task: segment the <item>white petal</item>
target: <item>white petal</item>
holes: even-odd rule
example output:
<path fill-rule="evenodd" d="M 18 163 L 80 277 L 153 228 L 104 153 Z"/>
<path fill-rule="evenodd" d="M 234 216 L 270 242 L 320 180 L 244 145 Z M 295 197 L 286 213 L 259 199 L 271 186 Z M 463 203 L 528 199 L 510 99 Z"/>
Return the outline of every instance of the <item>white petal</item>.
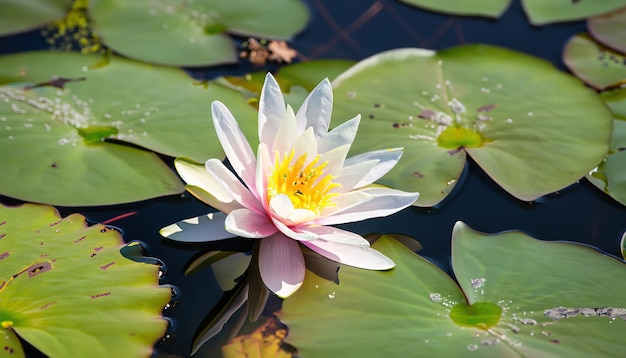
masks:
<path fill-rule="evenodd" d="M 290 152 L 293 147 L 295 142 L 298 137 L 297 126 L 295 115 L 292 108 L 288 105 L 285 115 L 277 131 L 274 135 L 274 141 L 266 143 L 272 147 L 268 147 L 270 153 L 277 152 L 281 154 Z"/>
<path fill-rule="evenodd" d="M 235 171 L 252 191 L 254 188 L 254 182 L 256 159 L 248 141 L 229 110 L 224 104 L 218 101 L 213 101 L 212 106 L 213 120 L 217 135 L 229 161 Z"/>
<path fill-rule="evenodd" d="M 258 129 L 260 143 L 266 143 L 268 146 L 272 144 L 281 124 L 286 112 L 286 107 L 283 95 L 278 84 L 272 75 L 269 72 L 266 76 L 259 102 Z"/>
<path fill-rule="evenodd" d="M 324 174 L 331 175 L 337 178 L 341 173 L 343 169 L 345 159 L 350 148 L 350 145 L 342 145 L 344 146 L 337 147 L 320 155 L 319 163 L 327 163 L 324 169 Z"/>
<path fill-rule="evenodd" d="M 393 268 L 396 265 L 391 260 L 381 253 L 367 246 L 359 246 L 349 245 L 321 240 L 314 240 L 310 241 L 300 241 L 305 245 L 321 255 L 332 260 L 346 265 L 373 270 L 385 270 Z"/>
<path fill-rule="evenodd" d="M 239 180 L 229 169 L 225 167 L 223 163 L 216 159 L 210 159 L 206 162 L 205 166 L 210 175 L 212 175 L 222 186 L 228 190 L 233 198 L 244 207 L 255 211 L 262 214 L 265 211 L 258 200 Z"/>
<path fill-rule="evenodd" d="M 306 234 L 315 237 L 315 239 L 321 239 L 327 241 L 349 245 L 362 246 L 370 246 L 369 241 L 355 233 L 330 226 L 312 226 L 304 227 L 300 226 L 295 230 L 299 233 Z"/>
<path fill-rule="evenodd" d="M 234 198 L 229 190 L 206 171 L 205 164 L 196 163 L 191 159 L 180 157 L 175 160 L 174 164 L 177 171 L 184 181 L 188 183 L 185 188 L 190 193 L 198 199 L 215 208 L 227 214 L 232 210 L 243 207 Z"/>
<path fill-rule="evenodd" d="M 225 230 L 224 225 L 226 215 L 220 212 L 217 212 L 183 220 L 165 227 L 160 230 L 161 235 L 171 240 L 182 242 L 205 242 L 214 241 L 231 238 L 236 236 Z"/>
<path fill-rule="evenodd" d="M 345 122 L 331 130 L 327 135 L 319 139 L 318 140 L 318 152 L 323 153 L 339 146 L 347 145 L 351 145 L 355 138 L 360 121 L 360 115 L 359 115 Z"/>
<path fill-rule="evenodd" d="M 272 235 L 278 231 L 278 230 L 267 216 L 259 214 L 251 210 L 243 208 L 245 209 L 238 209 L 231 212 L 227 217 L 225 221 L 225 227 L 226 231 L 239 236 L 249 238 L 264 238 Z"/>
<path fill-rule="evenodd" d="M 371 218 L 388 216 L 409 206 L 418 198 L 419 194 L 400 191 L 394 189 L 375 187 L 366 187 L 349 193 L 359 192 L 370 196 L 370 200 L 367 200 L 352 206 L 342 208 L 327 216 L 316 220 L 316 223 L 323 225 L 331 225 L 359 221 Z"/>
<path fill-rule="evenodd" d="M 295 150 L 294 159 L 296 159 L 305 154 L 307 155 L 306 165 L 311 161 L 316 158 L 318 154 L 317 147 L 317 141 L 314 134 L 313 129 L 309 128 L 301 134 L 299 138 L 296 141 L 293 149 Z"/>
<path fill-rule="evenodd" d="M 200 200 L 225 214 L 227 214 L 234 210 L 239 209 L 244 207 L 239 203 L 231 196 L 228 200 L 224 200 L 223 198 L 219 199 L 215 196 L 201 188 L 197 186 L 191 185 L 186 185 L 185 189 L 195 197 Z"/>
<path fill-rule="evenodd" d="M 269 203 L 270 210 L 271 210 L 273 219 L 277 219 L 288 226 L 310 221 L 316 219 L 318 215 L 313 211 L 306 209 L 296 209 L 287 195 L 283 194 L 279 194 L 271 199 Z"/>
<path fill-rule="evenodd" d="M 339 182 L 345 181 L 346 190 L 350 190 L 354 188 L 360 188 L 370 184 L 379 179 L 394 167 L 402 156 L 403 150 L 402 148 L 392 148 L 382 150 L 367 152 L 346 159 L 344 166 L 344 171 L 337 180 Z M 349 180 L 343 179 L 341 178 L 344 174 L 354 176 L 356 170 L 362 170 L 361 177 L 355 184 L 347 188 Z M 370 166 L 370 164 L 362 164 L 373 160 L 377 162 L 374 166 Z"/>
<path fill-rule="evenodd" d="M 301 106 L 296 115 L 298 126 L 298 130 L 300 133 L 309 128 L 313 128 L 314 133 L 316 138 L 320 138 L 326 135 L 328 131 L 332 110 L 333 93 L 330 81 L 326 78 L 312 90 Z"/>
<path fill-rule="evenodd" d="M 302 252 L 297 242 L 279 233 L 266 238 L 262 239 L 260 243 L 259 258 L 259 269 L 262 280 L 266 286 L 280 297 L 285 298 L 289 296 L 297 290 L 302 284 L 305 274 L 305 264 Z"/>

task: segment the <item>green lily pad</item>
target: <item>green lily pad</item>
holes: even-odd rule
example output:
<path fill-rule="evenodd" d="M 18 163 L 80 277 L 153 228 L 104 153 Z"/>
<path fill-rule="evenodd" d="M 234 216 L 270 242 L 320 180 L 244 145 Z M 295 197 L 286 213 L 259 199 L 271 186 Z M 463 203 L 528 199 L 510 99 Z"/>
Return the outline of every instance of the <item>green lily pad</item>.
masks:
<path fill-rule="evenodd" d="M 626 0 L 604 0 L 600 1 L 588 0 L 523 0 L 524 8 L 532 24 L 537 25 L 542 25 L 550 23 L 579 20 L 585 19 L 589 17 L 613 11 L 626 6 Z"/>
<path fill-rule="evenodd" d="M 73 0 L 4 0 L 0 2 L 0 36 L 10 35 L 28 31 L 64 17 L 71 7 Z"/>
<path fill-rule="evenodd" d="M 167 323 L 161 316 L 161 311 L 171 298 L 171 289 L 158 286 L 158 266 L 131 261 L 120 254 L 124 242 L 119 233 L 102 225 L 87 226 L 84 216 L 75 213 L 62 219 L 53 207 L 30 204 L 17 207 L 0 206 L 0 312 L 0 333 L 5 339 L 3 346 L 8 348 L 0 350 L 0 357 L 24 357 L 17 335 L 48 356 L 55 357 L 100 357 L 125 356 L 150 357 L 154 343 L 165 333 Z"/>
<path fill-rule="evenodd" d="M 535 25 L 542 25 L 555 22 L 571 21 L 584 19 L 588 17 L 609 12 L 620 8 L 626 6 L 626 0 L 583 1 L 579 0 L 552 0 L 548 1 L 542 0 L 522 0 L 524 9 L 528 16 L 531 23 Z M 511 3 L 511 0 L 476 0 L 472 1 L 458 0 L 439 1 L 437 0 L 400 0 L 400 1 L 429 10 L 458 15 L 476 15 L 494 18 L 498 18 L 504 13 Z"/>
<path fill-rule="evenodd" d="M 626 88 L 601 92 L 601 97 L 612 111 L 614 116 L 611 146 L 607 155 L 603 162 L 586 176 L 593 184 L 605 192 L 623 205 L 626 205 Z"/>
<path fill-rule="evenodd" d="M 570 38 L 564 49 L 563 58 L 565 64 L 575 75 L 588 84 L 593 87 L 600 90 L 626 83 L 626 57 L 623 55 L 600 44 L 595 41 L 587 34 L 579 34 Z"/>
<path fill-rule="evenodd" d="M 594 38 L 605 45 L 623 53 L 626 53 L 626 34 L 623 29 L 626 28 L 626 7 L 624 9 L 603 15 L 592 17 L 588 19 L 587 24 L 588 29 Z"/>
<path fill-rule="evenodd" d="M 461 0 L 444 1 L 432 0 L 399 0 L 402 2 L 430 10 L 445 13 L 459 15 L 476 15 L 494 18 L 501 16 L 509 6 L 511 0 L 492 0 L 470 1 L 472 2 Z"/>
<path fill-rule="evenodd" d="M 218 99 L 230 107 L 246 133 L 256 133 L 256 112 L 237 91 L 215 83 L 195 83 L 183 70 L 157 67 L 114 57 L 107 61 L 101 56 L 70 53 L 34 52 L 0 57 L 0 97 L 4 99 L 0 104 L 0 153 L 4 153 L 0 183 L 0 193 L 24 200 L 65 206 L 84 205 L 104 205 L 135 201 L 183 192 L 183 185 L 173 171 L 154 154 L 141 148 L 172 156 L 187 156 L 199 161 L 224 155 L 210 120 L 210 103 Z"/>
<path fill-rule="evenodd" d="M 289 329 L 288 342 L 297 347 L 300 357 L 408 357 L 416 355 L 438 357 L 464 357 L 474 353 L 482 357 L 554 357 L 619 356 L 623 351 L 623 333 L 626 328 L 626 285 L 616 284 L 626 273 L 625 264 L 585 246 L 571 243 L 541 241 L 519 232 L 488 235 L 475 232 L 462 223 L 456 223 L 452 236 L 452 266 L 460 286 L 437 267 L 388 237 L 381 238 L 372 246 L 394 260 L 396 267 L 388 272 L 369 271 L 343 266 L 339 272 L 339 285 L 322 279 L 308 272 L 303 285 L 296 293 L 284 301 L 280 317 Z"/>
<path fill-rule="evenodd" d="M 383 147 L 404 147 L 404 154 L 400 161 L 379 183 L 406 191 L 421 192 L 415 206 L 433 206 L 442 201 L 457 183 L 469 154 L 495 182 L 515 197 L 529 201 L 572 184 L 596 166 L 606 154 L 611 130 L 611 115 L 595 92 L 586 87 L 576 79 L 557 70 L 547 62 L 518 52 L 486 45 L 467 45 L 436 52 L 420 49 L 402 49 L 383 52 L 362 61 L 333 80 L 335 98 L 333 112 L 334 119 L 350 118 L 360 112 L 362 119 L 352 150 L 357 153 Z"/>
<path fill-rule="evenodd" d="M 145 0 L 131 1 L 109 0 L 90 0 L 89 11 L 92 23 L 92 30 L 101 38 L 103 43 L 115 51 L 129 57 L 147 62 L 175 66 L 203 66 L 237 62 L 236 48 L 227 33 L 265 38 L 288 39 L 303 29 L 309 20 L 308 8 L 299 0 L 272 0 L 260 2 L 252 0 L 226 1 L 210 0 L 159 2 Z"/>

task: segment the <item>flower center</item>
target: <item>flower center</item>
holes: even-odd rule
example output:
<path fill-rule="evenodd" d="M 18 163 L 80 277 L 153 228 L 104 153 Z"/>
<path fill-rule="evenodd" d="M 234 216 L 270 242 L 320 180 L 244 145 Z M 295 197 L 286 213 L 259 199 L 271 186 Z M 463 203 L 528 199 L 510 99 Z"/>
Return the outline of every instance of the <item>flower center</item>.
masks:
<path fill-rule="evenodd" d="M 328 193 L 332 189 L 340 185 L 331 181 L 335 178 L 323 172 L 328 162 L 319 163 L 319 155 L 305 166 L 307 156 L 306 153 L 302 155 L 293 162 L 295 153 L 293 149 L 290 154 L 285 156 L 281 161 L 277 152 L 276 156 L 274 168 L 268 178 L 268 202 L 274 197 L 280 194 L 284 194 L 288 196 L 296 209 L 306 209 L 320 213 L 323 208 L 329 206 L 333 205 L 331 198 L 337 194 Z"/>

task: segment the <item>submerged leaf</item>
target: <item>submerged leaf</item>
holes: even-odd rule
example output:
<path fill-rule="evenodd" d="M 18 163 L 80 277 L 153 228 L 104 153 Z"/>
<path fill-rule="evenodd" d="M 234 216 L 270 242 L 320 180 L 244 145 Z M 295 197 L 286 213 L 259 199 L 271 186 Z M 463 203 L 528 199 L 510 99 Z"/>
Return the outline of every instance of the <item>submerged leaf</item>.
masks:
<path fill-rule="evenodd" d="M 626 33 L 623 28 L 626 28 L 626 7 L 621 10 L 599 16 L 589 18 L 587 22 L 588 29 L 591 35 L 597 40 L 607 46 L 621 52 L 621 53 L 626 54 Z"/>
<path fill-rule="evenodd" d="M 10 35 L 27 31 L 42 26 L 55 20 L 63 18 L 64 16 L 71 7 L 73 0 L 4 0 L 0 2 L 0 36 Z"/>
<path fill-rule="evenodd" d="M 396 267 L 388 272 L 367 271 L 345 266 L 340 269 L 340 285 L 326 281 L 308 272 L 303 286 L 292 296 L 284 301 L 279 317 L 289 328 L 289 342 L 294 344 L 302 358 L 335 356 L 364 358 L 385 356 L 407 357 L 419 352 L 420 356 L 467 356 L 474 351 L 482 357 L 568 356 L 620 355 L 623 349 L 623 332 L 626 327 L 626 286 L 615 282 L 626 273 L 625 264 L 580 244 L 541 241 L 519 232 L 488 235 L 473 231 L 463 223 L 456 223 L 452 237 L 452 266 L 460 286 L 432 263 L 416 255 L 385 235 L 372 246 L 394 260 Z"/>
<path fill-rule="evenodd" d="M 596 42 L 586 34 L 579 34 L 570 38 L 564 49 L 563 59 L 568 68 L 579 78 L 594 88 L 601 90 L 611 87 L 615 87 L 626 82 L 626 57 L 623 55 Z"/>
<path fill-rule="evenodd" d="M 10 337 L 3 345 L 14 350 L 12 356 L 20 356 L 21 347 L 16 347 L 15 333 L 45 354 L 54 357 L 71 357 L 150 356 L 154 344 L 165 332 L 167 325 L 160 313 L 171 297 L 171 289 L 158 286 L 158 266 L 132 261 L 119 254 L 124 242 L 119 233 L 101 225 L 87 226 L 84 217 L 74 214 L 62 219 L 53 207 L 25 203 L 18 207 L 0 206 L 0 314 L 2 337 Z"/>

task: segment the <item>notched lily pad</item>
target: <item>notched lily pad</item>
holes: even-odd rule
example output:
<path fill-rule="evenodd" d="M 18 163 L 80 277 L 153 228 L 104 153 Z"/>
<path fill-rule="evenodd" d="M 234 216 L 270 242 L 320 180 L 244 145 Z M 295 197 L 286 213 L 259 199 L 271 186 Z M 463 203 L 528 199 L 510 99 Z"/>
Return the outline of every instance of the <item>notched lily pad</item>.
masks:
<path fill-rule="evenodd" d="M 165 333 L 167 323 L 161 316 L 161 311 L 171 297 L 171 289 L 158 286 L 158 266 L 132 261 L 119 254 L 124 242 L 119 233 L 102 225 L 87 226 L 84 216 L 76 214 L 61 218 L 54 208 L 42 205 L 26 204 L 18 207 L 0 206 L 0 335 L 5 338 L 0 356 L 13 357 L 24 356 L 16 334 L 48 356 L 65 357 L 129 356 L 150 357 L 154 343 Z"/>
<path fill-rule="evenodd" d="M 136 201 L 183 192 L 183 185 L 173 171 L 154 154 L 145 149 L 171 156 L 187 156 L 199 161 L 224 155 L 210 120 L 210 103 L 218 99 L 231 107 L 246 132 L 256 132 L 256 112 L 238 92 L 213 82 L 196 83 L 182 70 L 151 66 L 115 57 L 110 58 L 74 53 L 33 52 L 0 57 L 0 79 L 4 80 L 0 92 L 0 152 L 9 154 L 3 160 L 0 186 L 2 194 L 28 201 L 68 206 L 89 205 L 104 205 Z"/>
<path fill-rule="evenodd" d="M 542 60 L 506 49 L 484 45 L 466 45 L 437 52 L 421 49 L 399 49 L 380 53 L 362 61 L 333 80 L 335 98 L 332 125 L 337 125 L 358 113 L 363 117 L 352 150 L 357 153 L 383 147 L 404 147 L 403 158 L 379 183 L 407 191 L 421 192 L 415 206 L 432 206 L 441 202 L 458 183 L 468 153 L 496 183 L 518 199 L 530 201 L 574 183 L 600 162 L 607 151 L 611 128 L 611 116 L 595 92 L 587 88 L 576 79 L 555 69 L 552 65 Z"/>
<path fill-rule="evenodd" d="M 138 0 L 130 2 L 111 0 L 90 0 L 89 9 L 93 30 L 109 48 L 126 56 L 147 62 L 175 66 L 204 66 L 237 62 L 237 55 L 233 41 L 226 33 L 267 38 L 288 39 L 303 29 L 309 20 L 308 8 L 299 0 L 272 0 L 260 2 L 252 0 L 225 1 L 213 0 L 198 0 L 190 2 L 177 2 Z"/>
<path fill-rule="evenodd" d="M 600 90 L 618 86 L 626 82 L 626 57 L 623 55 L 596 42 L 588 34 L 579 34 L 569 39 L 564 49 L 563 58 L 565 64 L 575 75 L 588 84 L 593 87 Z"/>
<path fill-rule="evenodd" d="M 474 351 L 482 357 L 575 356 L 588 356 L 600 353 L 609 356 L 620 355 L 623 350 L 623 332 L 626 327 L 625 285 L 615 285 L 616 277 L 623 277 L 626 272 L 625 264 L 580 244 L 540 241 L 518 231 L 492 235 L 482 234 L 459 222 L 455 225 L 452 236 L 452 266 L 459 285 L 437 267 L 388 237 L 382 237 L 372 246 L 394 260 L 396 267 L 388 272 L 369 271 L 343 266 L 339 272 L 340 285 L 322 279 L 308 272 L 303 286 L 285 301 L 279 316 L 289 329 L 288 342 L 294 345 L 302 358 L 332 356 L 349 357 L 412 356 L 417 352 L 424 356 L 467 356 Z"/>

